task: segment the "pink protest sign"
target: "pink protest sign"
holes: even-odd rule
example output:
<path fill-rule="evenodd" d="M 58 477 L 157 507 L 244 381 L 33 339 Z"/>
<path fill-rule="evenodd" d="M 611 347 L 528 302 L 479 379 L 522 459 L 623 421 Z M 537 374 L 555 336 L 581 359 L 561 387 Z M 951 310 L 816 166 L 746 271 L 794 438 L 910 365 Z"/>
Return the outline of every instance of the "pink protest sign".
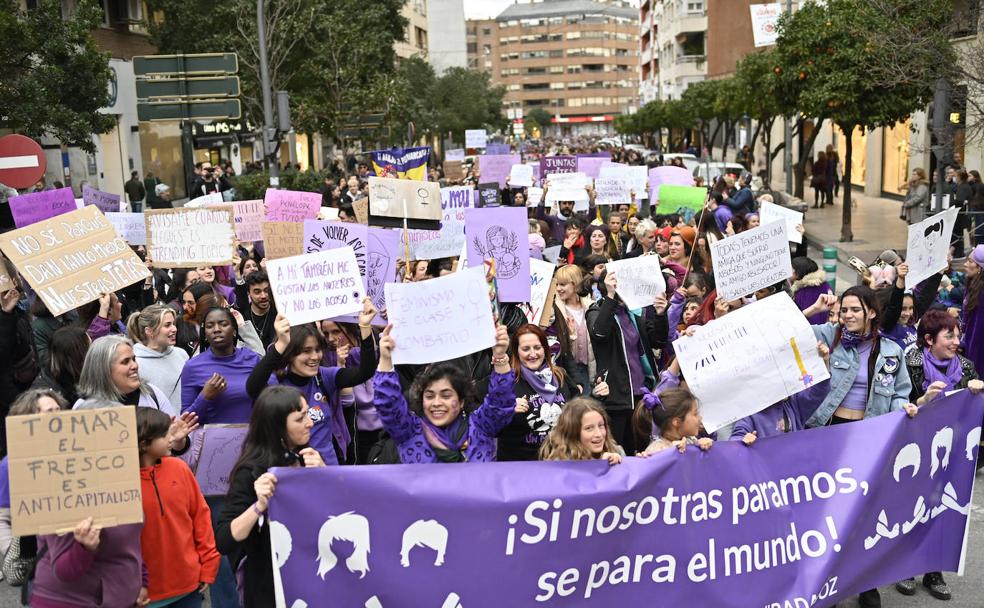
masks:
<path fill-rule="evenodd" d="M 262 235 L 261 224 L 264 219 L 264 202 L 260 200 L 251 200 L 247 201 L 238 201 L 233 204 L 236 235 L 239 240 L 253 242 L 262 240 Z"/>
<path fill-rule="evenodd" d="M 650 200 L 654 201 L 658 201 L 659 186 L 663 184 L 682 186 L 694 186 L 695 182 L 692 174 L 684 168 L 671 166 L 662 166 L 653 168 L 649 172 L 649 186 L 651 191 Z"/>
<path fill-rule="evenodd" d="M 9 198 L 9 204 L 16 227 L 21 228 L 77 209 L 73 192 L 71 188 L 57 189 L 27 194 Z"/>
<path fill-rule="evenodd" d="M 506 187 L 507 179 L 510 174 L 511 167 L 522 162 L 520 155 L 516 154 L 492 155 L 487 154 L 479 157 L 479 166 L 482 183 L 498 182 L 500 188 Z"/>
<path fill-rule="evenodd" d="M 316 219 L 321 206 L 322 196 L 318 193 L 274 189 L 269 187 L 266 191 L 264 200 L 266 207 L 266 221 L 302 222 L 307 219 Z"/>
<path fill-rule="evenodd" d="M 121 212 L 120 205 L 121 196 L 101 191 L 86 185 L 82 188 L 82 197 L 85 206 L 93 205 L 100 209 L 103 213 L 112 212 Z"/>

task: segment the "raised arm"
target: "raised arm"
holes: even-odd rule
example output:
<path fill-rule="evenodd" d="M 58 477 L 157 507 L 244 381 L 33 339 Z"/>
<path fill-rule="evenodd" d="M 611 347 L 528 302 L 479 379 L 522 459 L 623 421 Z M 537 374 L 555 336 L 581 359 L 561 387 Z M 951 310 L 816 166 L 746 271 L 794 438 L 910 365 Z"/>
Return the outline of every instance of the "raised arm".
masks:
<path fill-rule="evenodd" d="M 376 316 L 377 311 L 370 298 L 366 297 L 363 302 L 363 310 L 359 315 L 359 324 L 361 335 L 359 368 L 344 368 L 339 370 L 335 379 L 336 387 L 340 389 L 354 387 L 367 381 L 374 376 L 377 366 L 377 361 L 374 338 L 371 323 Z"/>
<path fill-rule="evenodd" d="M 512 419 L 516 407 L 515 384 L 515 376 L 508 363 L 506 352 L 509 341 L 508 332 L 503 324 L 496 327 L 496 343 L 493 347 L 492 353 L 493 371 L 489 378 L 488 390 L 482 405 L 472 414 L 471 423 L 480 431 L 488 437 L 495 437 Z"/>

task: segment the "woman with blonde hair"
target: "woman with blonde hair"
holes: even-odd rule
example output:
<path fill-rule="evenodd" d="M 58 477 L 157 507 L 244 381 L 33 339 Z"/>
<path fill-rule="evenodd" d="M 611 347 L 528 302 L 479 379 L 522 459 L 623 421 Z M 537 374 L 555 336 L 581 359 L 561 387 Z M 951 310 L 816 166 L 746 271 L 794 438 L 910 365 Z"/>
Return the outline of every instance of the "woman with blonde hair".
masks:
<path fill-rule="evenodd" d="M 925 213 L 929 199 L 929 187 L 925 170 L 918 167 L 912 170 L 912 178 L 902 187 L 907 191 L 902 206 L 901 215 L 901 219 L 905 219 L 909 225 L 922 221 L 925 217 Z"/>
<path fill-rule="evenodd" d="M 556 294 L 554 302 L 554 322 L 552 328 L 555 332 L 560 343 L 560 353 L 559 362 L 569 374 L 573 382 L 580 387 L 582 394 L 589 386 L 589 378 L 594 378 L 595 368 L 594 356 L 585 317 L 587 311 L 591 304 L 591 298 L 582 294 L 584 279 L 584 275 L 580 267 L 575 265 L 568 265 L 557 269 L 554 275 Z"/>
<path fill-rule="evenodd" d="M 183 367 L 189 359 L 188 355 L 184 350 L 175 347 L 177 335 L 176 313 L 170 306 L 163 304 L 154 304 L 138 312 L 131 314 L 127 322 L 128 337 L 134 342 L 133 351 L 139 365 L 139 374 L 142 379 L 160 388 L 165 393 L 172 404 L 181 404 L 181 375 Z"/>
<path fill-rule="evenodd" d="M 606 460 L 611 465 L 619 464 L 625 455 L 623 449 L 617 445 L 609 431 L 609 419 L 604 407 L 592 398 L 578 397 L 567 403 L 555 425 L 540 448 L 540 459 L 546 461 L 569 460 Z"/>

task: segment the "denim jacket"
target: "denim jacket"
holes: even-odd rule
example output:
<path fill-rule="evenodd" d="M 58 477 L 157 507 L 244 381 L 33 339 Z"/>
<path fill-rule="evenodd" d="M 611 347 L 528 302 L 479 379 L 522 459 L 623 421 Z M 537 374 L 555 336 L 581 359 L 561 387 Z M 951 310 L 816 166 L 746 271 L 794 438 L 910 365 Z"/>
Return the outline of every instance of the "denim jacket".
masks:
<path fill-rule="evenodd" d="M 866 407 L 864 417 L 870 418 L 903 408 L 909 401 L 911 384 L 902 349 L 894 342 L 886 338 L 880 338 L 880 349 L 875 365 Z M 830 357 L 830 392 L 814 413 L 805 423 L 808 428 L 823 426 L 827 424 L 835 411 L 841 404 L 851 387 L 860 369 L 860 358 L 856 349 L 846 349 L 839 343 L 832 351 Z M 812 326 L 817 339 L 824 342 L 828 347 L 832 344 L 838 327 L 830 323 Z"/>

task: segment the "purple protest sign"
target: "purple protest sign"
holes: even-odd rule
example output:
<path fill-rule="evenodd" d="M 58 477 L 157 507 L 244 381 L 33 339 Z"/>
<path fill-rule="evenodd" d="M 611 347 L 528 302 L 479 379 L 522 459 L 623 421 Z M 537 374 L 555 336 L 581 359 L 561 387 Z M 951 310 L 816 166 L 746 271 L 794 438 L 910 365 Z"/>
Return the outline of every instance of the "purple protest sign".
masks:
<path fill-rule="evenodd" d="M 205 425 L 201 433 L 200 449 L 194 469 L 196 478 L 204 496 L 225 496 L 228 490 L 232 469 L 240 454 L 248 427 L 244 424 L 219 424 L 217 425 Z"/>
<path fill-rule="evenodd" d="M 550 174 L 563 173 L 577 173 L 577 157 L 573 156 L 548 156 L 540 158 L 540 174 L 541 178 Z"/>
<path fill-rule="evenodd" d="M 510 173 L 511 167 L 515 164 L 521 164 L 521 156 L 517 154 L 491 155 L 487 154 L 479 157 L 479 165 L 481 180 L 482 183 L 498 182 L 500 188 L 506 187 L 507 179 Z"/>
<path fill-rule="evenodd" d="M 511 150 L 510 144 L 506 143 L 487 143 L 485 150 L 485 155 L 506 155 L 510 154 Z"/>
<path fill-rule="evenodd" d="M 658 201 L 658 196 L 659 186 L 663 184 L 685 186 L 694 186 L 695 182 L 692 174 L 684 168 L 671 166 L 663 166 L 650 169 L 649 176 L 650 201 Z"/>
<path fill-rule="evenodd" d="M 984 400 L 965 391 L 922 409 L 913 421 L 900 411 L 863 421 L 762 439 L 749 448 L 739 442 L 719 441 L 706 453 L 691 445 L 683 455 L 669 449 L 648 459 L 629 458 L 617 467 L 603 462 L 480 463 L 445 466 L 409 465 L 276 469 L 277 489 L 269 507 L 272 543 L 285 605 L 318 605 L 318 598 L 331 597 L 335 605 L 392 608 L 441 606 L 451 595 L 466 608 L 537 606 L 566 607 L 640 605 L 703 606 L 828 607 L 866 590 L 924 572 L 962 570 Z"/>
<path fill-rule="evenodd" d="M 85 206 L 93 205 L 100 209 L 103 213 L 114 212 L 121 212 L 120 205 L 121 196 L 101 191 L 86 185 L 82 189 L 82 198 Z"/>
<path fill-rule="evenodd" d="M 593 179 L 599 178 L 599 172 L 602 165 L 611 162 L 611 155 L 607 153 L 599 153 L 601 154 L 577 155 L 576 167 L 578 172 L 584 173 L 588 175 Z"/>
<path fill-rule="evenodd" d="M 77 210 L 74 195 L 71 188 L 57 189 L 27 194 L 9 198 L 9 204 L 16 228 L 21 228 L 59 215 Z"/>
<path fill-rule="evenodd" d="M 493 208 L 465 209 L 466 240 L 467 244 L 467 258 L 470 267 L 483 265 L 484 261 L 491 258 L 496 261 L 496 272 L 499 300 L 505 302 L 529 302 L 531 295 L 529 260 L 528 222 L 526 208 L 493 207 Z"/>
<path fill-rule="evenodd" d="M 321 206 L 322 196 L 318 193 L 274 189 L 269 187 L 265 192 L 264 201 L 266 208 L 266 221 L 302 222 L 307 219 L 316 219 Z"/>

